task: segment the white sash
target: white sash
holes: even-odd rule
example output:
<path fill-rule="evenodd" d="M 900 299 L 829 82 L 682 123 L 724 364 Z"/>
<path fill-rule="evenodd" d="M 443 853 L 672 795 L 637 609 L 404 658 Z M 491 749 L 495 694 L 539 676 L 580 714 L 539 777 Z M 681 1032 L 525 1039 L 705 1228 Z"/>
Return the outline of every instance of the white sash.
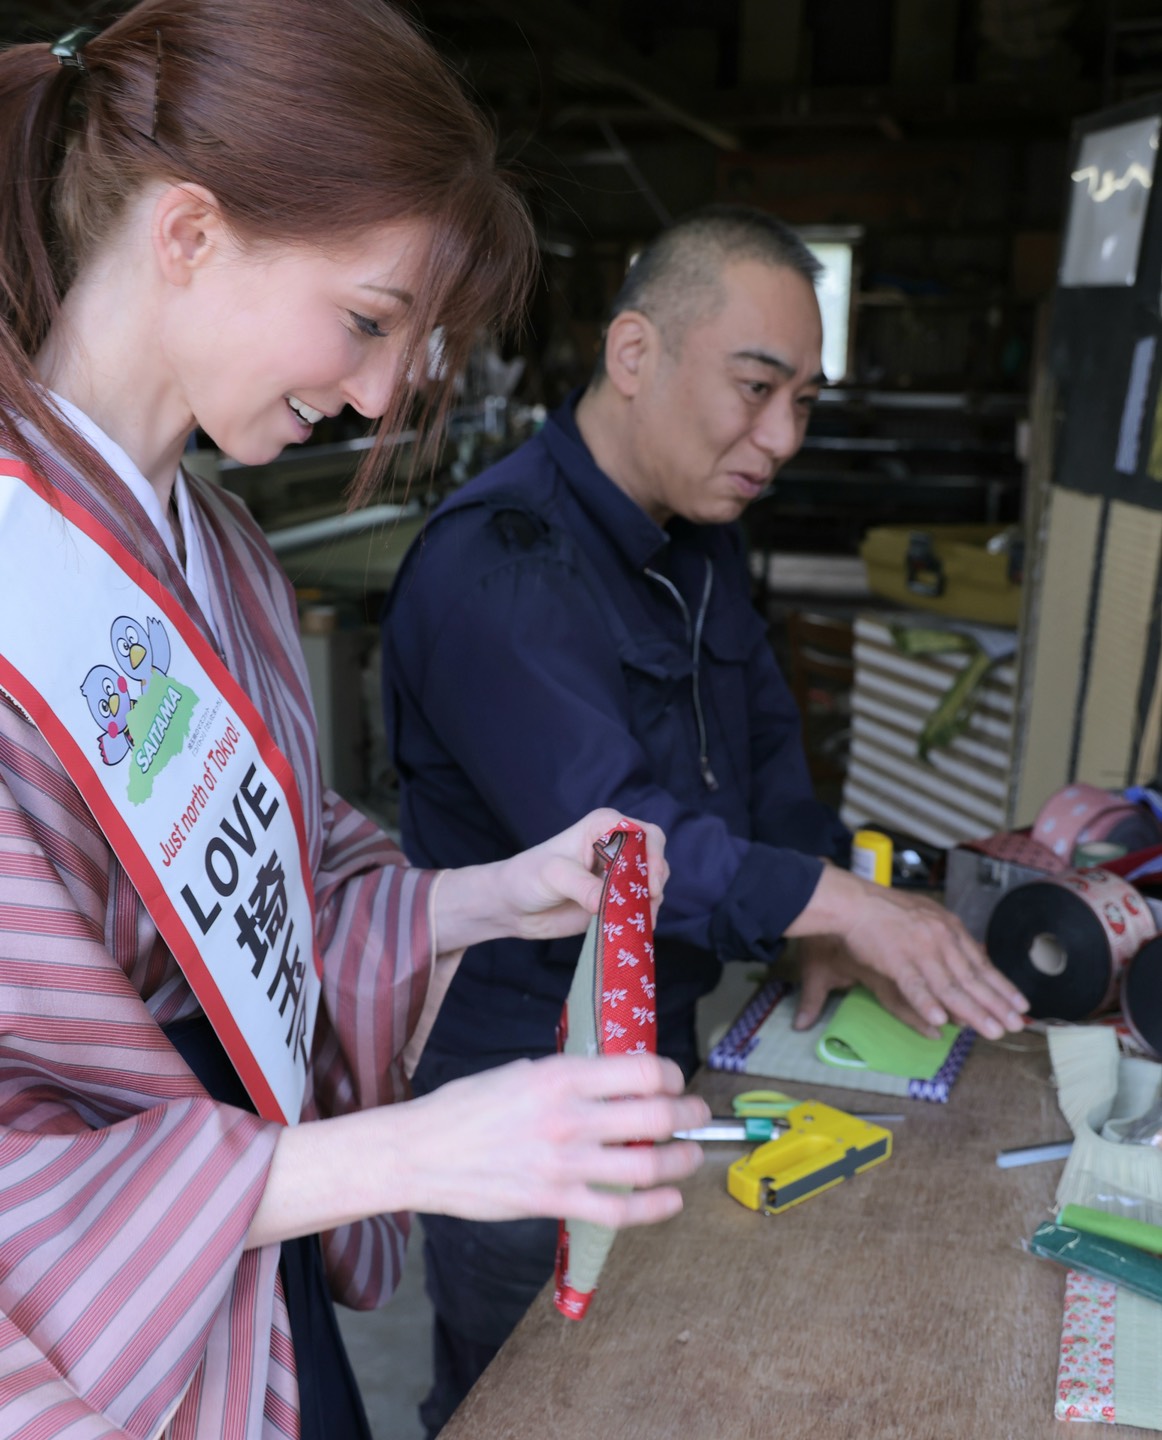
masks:
<path fill-rule="evenodd" d="M 262 1117 L 294 1124 L 301 1110 L 323 965 L 315 941 L 314 904 L 301 805 L 293 772 L 252 704 L 173 596 L 91 514 L 57 491 L 50 495 L 27 468 L 11 460 L 0 462 L 0 533 L 3 537 L 3 601 L 0 605 L 0 686 L 30 716 L 76 785 L 178 962 Z"/>

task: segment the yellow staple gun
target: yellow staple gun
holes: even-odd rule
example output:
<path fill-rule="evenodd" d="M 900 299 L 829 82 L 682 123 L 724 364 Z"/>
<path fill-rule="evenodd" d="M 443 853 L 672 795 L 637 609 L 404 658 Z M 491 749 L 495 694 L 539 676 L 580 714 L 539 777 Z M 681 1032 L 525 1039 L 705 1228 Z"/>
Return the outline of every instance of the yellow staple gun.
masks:
<path fill-rule="evenodd" d="M 729 1166 L 727 1185 L 729 1193 L 744 1206 L 774 1215 L 887 1159 L 891 1153 L 892 1133 L 880 1126 L 815 1101 L 800 1103 L 784 1113 L 787 1131 Z"/>

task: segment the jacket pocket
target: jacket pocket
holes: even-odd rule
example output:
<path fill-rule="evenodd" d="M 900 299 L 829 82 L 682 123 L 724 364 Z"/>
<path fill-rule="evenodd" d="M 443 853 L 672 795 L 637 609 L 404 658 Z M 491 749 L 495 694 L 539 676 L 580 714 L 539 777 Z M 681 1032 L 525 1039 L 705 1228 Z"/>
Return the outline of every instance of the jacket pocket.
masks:
<path fill-rule="evenodd" d="M 692 699 L 692 664 L 690 654 L 662 641 L 626 638 L 618 650 L 628 702 L 631 732 L 648 757 L 651 779 L 681 799 L 689 801 L 697 796 L 698 758 L 698 739 Z"/>
<path fill-rule="evenodd" d="M 767 644 L 767 628 L 761 617 L 750 605 L 731 604 L 715 612 L 713 605 L 703 631 L 703 647 L 718 663 L 744 665 L 759 645 Z"/>
<path fill-rule="evenodd" d="M 699 680 L 702 711 L 707 732 L 708 758 L 721 784 L 728 785 L 743 798 L 749 795 L 751 770 L 749 721 L 753 703 L 751 692 L 751 661 L 759 647 L 768 645 L 765 623 L 749 605 L 735 604 L 709 617 L 703 633 Z"/>

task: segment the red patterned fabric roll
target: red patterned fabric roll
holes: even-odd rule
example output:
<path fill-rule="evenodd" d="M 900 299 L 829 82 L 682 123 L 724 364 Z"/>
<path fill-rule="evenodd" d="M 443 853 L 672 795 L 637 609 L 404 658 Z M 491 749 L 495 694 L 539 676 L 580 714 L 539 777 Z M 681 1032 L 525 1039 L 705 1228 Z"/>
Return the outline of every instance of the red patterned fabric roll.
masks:
<path fill-rule="evenodd" d="M 599 908 L 588 929 L 558 1032 L 559 1048 L 566 1053 L 593 1055 L 656 1053 L 657 1041 L 653 932 L 649 893 L 649 873 L 644 832 L 624 820 L 594 847 L 608 868 Z M 556 1271 L 555 1306 L 570 1319 L 583 1318 L 614 1235 L 610 1229 L 563 1218 L 560 1226 Z"/>

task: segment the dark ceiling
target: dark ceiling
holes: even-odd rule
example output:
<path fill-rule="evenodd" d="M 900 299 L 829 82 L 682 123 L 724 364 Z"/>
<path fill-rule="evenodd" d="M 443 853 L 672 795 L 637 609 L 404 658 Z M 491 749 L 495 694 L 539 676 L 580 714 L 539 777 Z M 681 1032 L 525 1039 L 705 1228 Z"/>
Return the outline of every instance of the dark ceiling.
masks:
<path fill-rule="evenodd" d="M 883 184 L 918 194 L 943 182 L 937 154 L 975 147 L 976 163 L 999 168 L 1015 194 L 1007 224 L 1054 226 L 1060 171 L 1072 120 L 1109 103 L 1162 89 L 1162 0 L 403 0 L 496 119 L 506 158 L 522 172 L 549 246 L 646 233 L 667 217 L 713 197 L 753 199 L 782 209 L 797 222 L 911 224 L 916 201 L 876 207 L 842 190 L 836 175 L 890 176 Z M 83 16 L 110 9 L 78 0 L 0 0 L 0 39 L 51 38 Z M 972 190 L 963 186 L 951 221 L 971 225 Z M 1049 171 L 1044 202 L 1029 209 L 1024 196 Z M 922 151 L 930 158 L 919 174 L 909 156 Z"/>
<path fill-rule="evenodd" d="M 456 63 L 513 135 L 532 131 L 585 145 L 604 118 L 634 135 L 685 131 L 725 150 L 769 145 L 789 131 L 877 132 L 889 139 L 906 138 L 917 127 L 945 134 L 1016 125 L 1029 132 L 1051 133 L 1081 108 L 1162 88 L 1162 0 L 401 0 Z M 111 9 L 90 0 L 0 0 L 0 40 L 51 37 L 82 17 Z"/>

